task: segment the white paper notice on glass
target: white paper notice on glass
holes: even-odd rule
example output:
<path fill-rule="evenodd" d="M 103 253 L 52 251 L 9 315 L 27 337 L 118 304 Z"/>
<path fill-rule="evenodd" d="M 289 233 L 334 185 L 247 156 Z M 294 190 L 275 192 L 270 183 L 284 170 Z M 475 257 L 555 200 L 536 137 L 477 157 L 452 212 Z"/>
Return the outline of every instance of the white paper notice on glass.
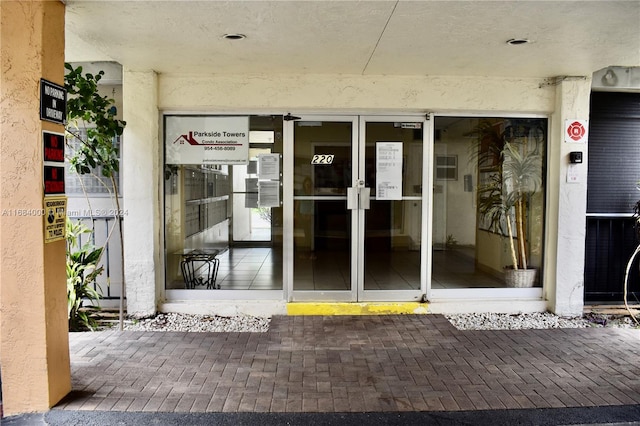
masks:
<path fill-rule="evenodd" d="M 279 181 L 259 181 L 258 186 L 258 205 L 261 207 L 280 207 L 280 202 L 279 195 L 280 183 Z"/>
<path fill-rule="evenodd" d="M 402 177 L 403 151 L 402 142 L 376 142 L 376 200 L 402 200 Z"/>
<path fill-rule="evenodd" d="M 279 154 L 262 154 L 258 156 L 259 165 L 258 172 L 259 179 L 264 180 L 280 180 Z"/>

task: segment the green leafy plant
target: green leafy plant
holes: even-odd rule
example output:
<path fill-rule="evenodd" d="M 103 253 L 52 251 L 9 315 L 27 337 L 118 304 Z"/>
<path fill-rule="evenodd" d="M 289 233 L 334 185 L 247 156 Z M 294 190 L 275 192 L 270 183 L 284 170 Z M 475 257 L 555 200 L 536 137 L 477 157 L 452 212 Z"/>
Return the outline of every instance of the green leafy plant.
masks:
<path fill-rule="evenodd" d="M 502 222 L 502 218 L 507 216 L 507 207 L 503 202 L 503 180 L 501 172 L 497 172 L 490 175 L 486 182 L 478 186 L 478 210 L 481 216 L 488 219 L 488 229 L 496 233 L 504 233 Z"/>
<path fill-rule="evenodd" d="M 103 267 L 98 265 L 103 249 L 94 246 L 90 241 L 80 246 L 80 238 L 82 234 L 92 234 L 91 230 L 79 221 L 73 222 L 67 217 L 66 228 L 67 255 L 66 262 L 67 284 L 68 318 L 70 331 L 81 331 L 87 329 L 94 330 L 95 322 L 84 308 L 91 307 L 99 307 L 100 294 L 94 287 L 98 287 L 96 279 L 103 271 Z M 84 306 L 85 299 L 96 304 L 91 306 Z"/>
<path fill-rule="evenodd" d="M 99 168 L 102 176 L 110 180 L 113 190 L 112 195 L 115 205 L 115 219 L 118 227 L 121 247 L 123 246 L 122 221 L 116 174 L 119 170 L 119 152 L 117 140 L 123 133 L 126 123 L 116 118 L 117 113 L 114 100 L 100 94 L 98 84 L 104 74 L 102 70 L 98 74 L 84 73 L 81 65 L 75 68 L 66 62 L 65 88 L 69 96 L 67 103 L 67 122 L 65 128 L 68 139 L 73 139 L 81 142 L 75 147 L 70 146 L 72 153 L 69 159 L 71 170 L 79 174 L 90 174 Z M 67 270 L 69 280 L 68 287 L 86 289 L 82 285 L 89 277 L 94 279 L 98 275 L 96 267 L 105 248 L 87 247 L 75 253 L 68 251 L 66 257 L 72 261 Z M 81 292 L 70 294 L 70 305 L 75 305 L 78 299 L 84 297 L 93 298 L 94 294 Z M 122 272 L 122 287 L 120 303 L 120 330 L 123 326 L 123 299 L 125 291 L 124 272 Z M 121 260 L 124 265 L 124 253 L 121 249 Z M 95 264 L 92 269 L 91 265 L 95 259 Z"/>
<path fill-rule="evenodd" d="M 93 169 L 99 166 L 104 177 L 112 178 L 119 169 L 119 154 L 115 139 L 122 135 L 126 122 L 116 119 L 116 110 L 114 106 L 114 100 L 99 94 L 98 83 L 104 74 L 103 70 L 95 75 L 90 73 L 82 74 L 82 66 L 75 68 L 68 63 L 64 65 L 67 70 L 65 77 L 65 88 L 69 96 L 67 103 L 67 121 L 66 132 L 81 142 L 80 146 L 70 159 L 72 169 L 80 174 L 91 173 Z M 84 137 L 76 130 L 81 127 L 86 129 L 86 137 Z"/>

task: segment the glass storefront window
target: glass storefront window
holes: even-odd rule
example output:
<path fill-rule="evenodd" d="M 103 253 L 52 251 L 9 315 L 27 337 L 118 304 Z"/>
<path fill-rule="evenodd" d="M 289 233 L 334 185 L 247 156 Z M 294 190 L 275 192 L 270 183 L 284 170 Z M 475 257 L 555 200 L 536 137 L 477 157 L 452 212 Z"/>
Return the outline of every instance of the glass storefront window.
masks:
<path fill-rule="evenodd" d="M 547 119 L 436 117 L 435 122 L 433 206 L 433 252 L 432 289 L 521 287 L 540 286 L 543 255 L 545 174 L 547 135 Z M 528 275 L 532 281 L 526 284 L 523 275 Z"/>
<path fill-rule="evenodd" d="M 278 167 L 281 172 L 282 136 L 282 116 L 249 116 L 249 151 L 247 164 L 165 164 L 164 172 L 165 192 L 165 205 L 166 289 L 221 290 L 282 290 L 282 206 L 266 207 L 259 205 L 259 186 L 260 178 L 258 164 L 261 155 L 269 155 L 278 161 Z M 279 179 L 269 179 L 279 187 L 282 180 L 281 173 Z M 281 189 L 277 189 L 277 199 L 282 200 Z"/>

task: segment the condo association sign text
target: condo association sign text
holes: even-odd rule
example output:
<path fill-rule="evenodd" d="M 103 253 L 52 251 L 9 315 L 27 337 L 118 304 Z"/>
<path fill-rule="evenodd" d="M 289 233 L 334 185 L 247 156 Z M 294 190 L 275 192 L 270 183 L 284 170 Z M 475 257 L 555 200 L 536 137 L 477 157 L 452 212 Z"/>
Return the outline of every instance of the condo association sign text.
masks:
<path fill-rule="evenodd" d="M 165 116 L 165 159 L 167 164 L 181 164 L 236 165 L 248 163 L 249 141 L 249 117 L 190 116 Z"/>

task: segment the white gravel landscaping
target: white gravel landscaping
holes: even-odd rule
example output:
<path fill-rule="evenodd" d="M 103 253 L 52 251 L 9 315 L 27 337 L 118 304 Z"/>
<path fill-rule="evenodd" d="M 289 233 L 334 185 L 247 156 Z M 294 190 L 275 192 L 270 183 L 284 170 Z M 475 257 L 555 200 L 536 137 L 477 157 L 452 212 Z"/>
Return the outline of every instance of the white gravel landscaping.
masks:
<path fill-rule="evenodd" d="M 501 330 L 534 329 L 573 328 L 604 327 L 619 328 L 631 328 L 635 326 L 634 322 L 630 317 L 621 315 L 587 314 L 582 317 L 568 318 L 558 316 L 548 312 L 543 313 L 530 313 L 508 314 L 485 313 L 469 314 L 444 315 L 458 330 Z"/>
<path fill-rule="evenodd" d="M 581 318 L 563 318 L 547 312 L 543 313 L 498 314 L 494 313 L 463 314 L 451 315 L 445 315 L 448 320 L 459 330 L 503 330 L 526 329 L 578 328 L 586 328 L 592 326 L 588 320 Z"/>
<path fill-rule="evenodd" d="M 246 316 L 236 316 L 230 317 L 180 314 L 174 313 L 167 313 L 165 314 L 159 314 L 152 318 L 132 321 L 127 321 L 124 325 L 124 330 L 133 331 L 177 331 L 200 332 L 265 332 L 269 330 L 270 318 Z"/>
<path fill-rule="evenodd" d="M 548 313 L 530 313 L 508 314 L 485 313 L 444 315 L 458 330 L 505 330 L 528 329 L 577 328 L 598 327 L 613 327 L 632 328 L 634 324 L 629 316 L 593 314 L 588 314 L 581 318 L 564 318 Z M 265 332 L 269 330 L 270 318 L 247 316 L 238 316 L 226 317 L 222 316 L 192 315 L 172 313 L 162 313 L 152 318 L 137 320 L 129 320 L 125 322 L 124 329 L 130 331 L 169 331 L 192 332 Z"/>

